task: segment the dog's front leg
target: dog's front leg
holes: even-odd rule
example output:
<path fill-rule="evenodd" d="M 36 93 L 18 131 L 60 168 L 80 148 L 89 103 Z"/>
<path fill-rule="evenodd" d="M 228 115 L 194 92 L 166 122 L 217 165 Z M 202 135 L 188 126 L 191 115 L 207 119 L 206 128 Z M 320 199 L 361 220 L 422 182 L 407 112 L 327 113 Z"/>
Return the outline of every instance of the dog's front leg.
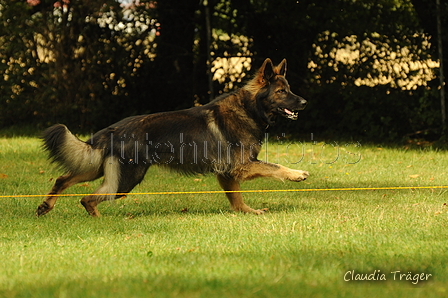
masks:
<path fill-rule="evenodd" d="M 309 175 L 308 171 L 296 170 L 286 167 L 278 164 L 268 163 L 260 161 L 255 161 L 253 162 L 244 164 L 244 165 L 235 171 L 235 176 L 241 181 L 249 180 L 260 177 L 269 177 L 278 179 L 283 180 L 288 180 L 296 182 L 299 182 L 307 179 Z"/>
<path fill-rule="evenodd" d="M 280 168 L 278 172 L 273 175 L 274 178 L 285 179 L 296 182 L 298 182 L 306 180 L 309 176 L 309 172 L 301 170 L 296 170 L 292 169 L 279 165 Z M 277 178 L 276 175 L 280 175 Z"/>
<path fill-rule="evenodd" d="M 241 192 L 236 192 L 240 190 L 240 183 L 236 179 L 224 175 L 218 174 L 217 177 L 219 183 L 224 190 L 233 210 L 239 212 L 259 214 L 263 214 L 265 210 L 256 210 L 251 208 L 244 203 Z"/>

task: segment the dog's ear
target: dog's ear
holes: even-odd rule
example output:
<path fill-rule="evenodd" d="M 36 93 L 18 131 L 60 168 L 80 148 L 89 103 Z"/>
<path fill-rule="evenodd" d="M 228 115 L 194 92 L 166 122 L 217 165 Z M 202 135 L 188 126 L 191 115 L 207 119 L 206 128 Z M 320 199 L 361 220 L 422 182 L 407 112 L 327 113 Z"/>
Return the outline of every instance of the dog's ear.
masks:
<path fill-rule="evenodd" d="M 272 62 L 268 57 L 264 62 L 259 71 L 259 74 L 262 78 L 264 82 L 268 82 L 274 75 L 275 77 L 274 67 Z"/>
<path fill-rule="evenodd" d="M 275 70 L 276 73 L 283 76 L 287 76 L 286 75 L 287 66 L 286 59 L 283 59 L 280 64 L 278 64 Z"/>

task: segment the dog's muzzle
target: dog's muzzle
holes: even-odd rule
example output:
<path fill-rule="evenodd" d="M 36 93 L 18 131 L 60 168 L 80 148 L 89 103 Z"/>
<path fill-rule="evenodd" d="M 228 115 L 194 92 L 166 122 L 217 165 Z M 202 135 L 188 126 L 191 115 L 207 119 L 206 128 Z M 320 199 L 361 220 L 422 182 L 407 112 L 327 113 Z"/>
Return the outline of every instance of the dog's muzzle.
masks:
<path fill-rule="evenodd" d="M 307 105 L 307 101 L 304 99 L 300 97 L 299 98 L 299 110 L 304 110 Z"/>

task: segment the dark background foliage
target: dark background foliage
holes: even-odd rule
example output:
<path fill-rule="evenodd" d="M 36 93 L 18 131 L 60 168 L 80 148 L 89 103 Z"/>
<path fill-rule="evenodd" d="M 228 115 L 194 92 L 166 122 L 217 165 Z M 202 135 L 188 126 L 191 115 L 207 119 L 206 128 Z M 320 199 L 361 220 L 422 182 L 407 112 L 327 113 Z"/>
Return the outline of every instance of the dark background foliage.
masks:
<path fill-rule="evenodd" d="M 31 125 L 40 129 L 57 122 L 66 124 L 74 131 L 88 133 L 106 126 L 126 116 L 191 107 L 195 104 L 204 104 L 217 95 L 241 86 L 267 56 L 277 63 L 286 57 L 288 61 L 288 79 L 294 92 L 302 95 L 309 100 L 309 107 L 302 112 L 298 122 L 280 121 L 274 131 L 286 132 L 294 136 L 317 133 L 338 137 L 362 138 L 400 141 L 405 137 L 428 135 L 440 137 L 442 124 L 439 92 L 438 69 L 427 61 L 438 61 L 436 14 L 436 0 L 310 0 L 304 1 L 280 0 L 276 1 L 262 0 L 203 0 L 126 1 L 102 0 L 0 0 L 0 127 Z M 442 29 L 448 27 L 448 1 L 441 0 Z M 239 66 L 236 70 L 223 63 L 209 63 L 233 57 Z M 342 60 L 344 49 L 357 55 Z M 445 48 L 448 32 L 441 32 Z M 221 78 L 210 81 L 217 71 Z M 448 54 L 443 58 L 448 68 Z"/>

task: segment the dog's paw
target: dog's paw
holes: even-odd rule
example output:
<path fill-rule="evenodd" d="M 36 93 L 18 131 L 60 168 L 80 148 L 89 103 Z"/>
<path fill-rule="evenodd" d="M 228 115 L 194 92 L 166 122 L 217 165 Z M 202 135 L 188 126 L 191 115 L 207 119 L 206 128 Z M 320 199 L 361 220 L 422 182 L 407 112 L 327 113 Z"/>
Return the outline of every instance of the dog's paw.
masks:
<path fill-rule="evenodd" d="M 261 215 L 268 211 L 268 208 L 264 208 L 262 209 L 256 209 L 258 210 L 252 209 L 251 212 L 252 213 L 256 215 Z"/>
<path fill-rule="evenodd" d="M 296 182 L 304 181 L 305 180 L 309 177 L 309 172 L 300 170 L 291 170 L 290 174 L 288 178 L 288 180 Z"/>
<path fill-rule="evenodd" d="M 50 207 L 47 202 L 44 202 L 40 205 L 39 205 L 36 211 L 36 216 L 38 216 L 38 217 L 46 214 L 54 208 L 52 207 Z"/>
<path fill-rule="evenodd" d="M 234 211 L 249 214 L 261 215 L 268 211 L 268 208 L 257 209 L 253 209 L 246 205 L 245 205 L 238 208 L 234 208 Z"/>

